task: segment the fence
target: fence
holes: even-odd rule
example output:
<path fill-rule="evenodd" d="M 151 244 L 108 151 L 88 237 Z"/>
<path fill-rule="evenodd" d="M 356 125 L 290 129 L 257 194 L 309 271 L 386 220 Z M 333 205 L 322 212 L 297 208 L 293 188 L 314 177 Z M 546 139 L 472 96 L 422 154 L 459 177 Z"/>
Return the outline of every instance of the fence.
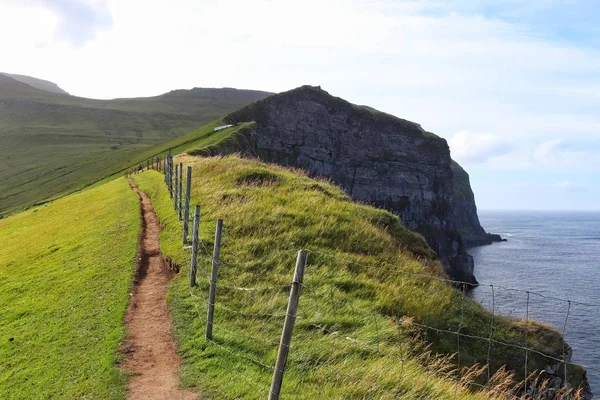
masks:
<path fill-rule="evenodd" d="M 478 298 L 491 314 L 484 327 L 475 332 L 467 325 L 479 316 L 470 299 L 469 283 L 461 283 L 455 306 L 461 316 L 454 327 L 437 323 L 440 315 L 426 314 L 423 320 L 394 318 L 370 307 L 364 302 L 348 301 L 344 294 L 310 279 L 311 265 L 335 263 L 357 273 L 402 277 L 413 281 L 454 285 L 458 283 L 439 276 L 409 272 L 376 265 L 367 265 L 315 249 L 281 251 L 279 255 L 289 267 L 295 261 L 295 270 L 291 282 L 272 282 L 268 287 L 260 284 L 265 281 L 258 272 L 253 286 L 228 285 L 228 277 L 219 279 L 219 268 L 224 265 L 231 275 L 242 262 L 236 254 L 230 254 L 233 262 L 222 260 L 221 249 L 224 221 L 217 220 L 212 252 L 199 237 L 201 206 L 195 205 L 191 215 L 191 189 L 192 169 L 188 166 L 184 177 L 182 162 L 175 165 L 169 152 L 164 160 L 156 159 L 147 162 L 146 167 L 164 171 L 164 180 L 182 227 L 182 249 L 184 258 L 189 265 L 189 294 L 199 319 L 204 321 L 206 341 L 222 351 L 272 374 L 270 383 L 254 379 L 246 371 L 230 370 L 232 375 L 239 376 L 271 400 L 280 398 L 285 376 L 291 371 L 295 375 L 296 390 L 310 391 L 322 398 L 330 397 L 320 378 L 306 377 L 306 364 L 318 366 L 318 373 L 325 375 L 330 385 L 341 384 L 357 388 L 371 385 L 373 393 L 402 393 L 409 390 L 402 386 L 403 376 L 417 364 L 427 372 L 425 386 L 441 375 L 455 381 L 454 392 L 449 397 L 457 398 L 462 391 L 475 387 L 490 390 L 499 396 L 507 398 L 570 398 L 573 393 L 570 388 L 579 365 L 597 374 L 598 364 L 584 365 L 570 361 L 572 353 L 563 339 L 559 350 L 547 351 L 531 345 L 534 335 L 540 333 L 532 318 L 541 305 L 551 302 L 563 305 L 562 316 L 553 322 L 560 327 L 562 338 L 566 335 L 569 324 L 577 315 L 600 311 L 600 305 L 573 301 L 526 290 L 508 288 L 498 285 L 479 285 L 478 291 L 487 291 Z M 381 382 L 369 375 L 362 377 L 355 371 L 343 368 L 334 359 L 342 354 L 352 365 L 361 358 L 355 354 L 361 354 L 395 360 L 397 383 Z M 523 340 L 506 340 L 498 332 L 500 321 L 512 308 L 522 308 L 524 317 Z M 494 373 L 502 352 L 521 355 L 520 382 L 507 383 L 502 371 Z M 461 368 L 470 366 L 472 360 L 464 362 L 465 346 L 486 346 L 486 356 L 481 369 L 472 368 L 461 373 Z M 454 341 L 454 356 L 436 357 L 427 346 L 432 338 L 447 342 Z M 422 341 L 406 345 L 390 338 L 397 338 L 396 325 L 401 325 L 412 332 L 417 329 Z M 210 261 L 211 271 L 198 270 L 199 257 Z M 535 359 L 544 361 L 548 365 L 544 375 L 534 375 L 539 365 Z M 223 316 L 225 321 L 238 320 L 238 324 L 215 322 L 216 316 Z M 500 298 L 508 293 L 511 301 L 507 302 Z M 333 323 L 327 319 L 334 314 L 338 322 Z M 302 328 L 295 332 L 295 324 Z M 303 343 L 295 347 L 292 342 Z"/>

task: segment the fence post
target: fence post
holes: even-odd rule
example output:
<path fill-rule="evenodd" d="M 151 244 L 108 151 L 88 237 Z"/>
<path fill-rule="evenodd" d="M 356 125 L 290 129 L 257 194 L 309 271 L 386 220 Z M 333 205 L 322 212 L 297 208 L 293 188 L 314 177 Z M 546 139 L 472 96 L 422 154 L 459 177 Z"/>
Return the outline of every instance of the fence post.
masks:
<path fill-rule="evenodd" d="M 207 315 L 206 338 L 210 340 L 212 339 L 212 335 L 214 314 L 214 309 L 216 293 L 216 287 L 218 276 L 218 268 L 220 252 L 223 220 L 219 219 L 216 226 L 215 238 L 212 262 L 212 268 L 209 295 L 209 299 Z"/>
<path fill-rule="evenodd" d="M 187 244 L 188 240 L 189 221 L 190 207 L 191 183 L 192 167 L 188 165 L 187 170 L 186 191 L 184 211 L 183 230 L 183 245 Z"/>
<path fill-rule="evenodd" d="M 174 195 L 173 190 L 173 169 L 171 151 L 169 148 L 167 159 L 168 179 L 167 183 L 169 188 L 170 197 L 173 198 Z"/>
<path fill-rule="evenodd" d="M 169 180 L 171 198 L 174 198 L 175 194 L 174 193 L 174 186 L 173 188 L 174 182 L 174 178 L 175 180 L 173 173 L 174 175 L 173 160 L 171 156 L 170 158 L 169 168 L 169 172 L 170 182 Z"/>
<path fill-rule="evenodd" d="M 189 275 L 190 283 L 190 287 L 196 285 L 196 278 L 197 258 L 199 234 L 199 226 L 200 210 L 200 206 L 196 204 L 195 209 L 193 224 L 192 241 L 192 253 L 191 260 L 190 277 Z"/>
<path fill-rule="evenodd" d="M 294 278 L 291 287 L 288 303 L 287 311 L 281 338 L 269 396 L 269 400 L 279 400 L 279 396 L 282 385 L 290 344 L 295 323 L 300 294 L 300 289 L 303 281 L 304 273 L 307 261 L 307 252 L 304 250 L 299 250 L 295 267 Z"/>
<path fill-rule="evenodd" d="M 183 172 L 182 174 L 183 168 L 183 164 L 179 162 L 179 170 L 178 191 L 178 217 L 181 222 L 182 218 L 182 210 L 183 206 L 182 195 L 182 187 L 183 187 L 182 183 L 183 179 Z"/>
<path fill-rule="evenodd" d="M 178 204 L 179 206 L 178 197 L 179 192 L 178 190 L 178 186 L 179 186 L 178 182 L 179 176 L 178 172 L 178 168 L 176 165 L 175 171 L 174 184 L 175 184 L 173 200 L 174 200 L 174 208 L 177 213 L 178 211 Z"/>

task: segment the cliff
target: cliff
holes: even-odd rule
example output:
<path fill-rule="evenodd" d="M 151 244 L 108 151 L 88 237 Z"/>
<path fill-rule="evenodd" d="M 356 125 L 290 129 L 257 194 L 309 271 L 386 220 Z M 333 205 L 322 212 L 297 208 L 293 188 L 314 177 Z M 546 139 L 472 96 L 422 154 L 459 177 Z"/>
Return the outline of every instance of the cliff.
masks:
<path fill-rule="evenodd" d="M 453 210 L 455 225 L 463 240 L 465 247 L 472 247 L 505 240 L 500 237 L 500 235 L 488 233 L 481 227 L 477 212 L 477 209 L 473 192 L 470 185 L 469 174 L 456 162 L 452 160 L 451 167 L 453 174 L 453 182 L 454 206 Z"/>
<path fill-rule="evenodd" d="M 475 283 L 472 258 L 465 250 L 465 246 L 455 223 L 452 161 L 447 143 L 444 139 L 423 130 L 418 124 L 364 107 L 360 107 L 330 95 L 318 87 L 304 86 L 288 92 L 274 95 L 229 114 L 224 120 L 229 123 L 255 121 L 255 128 L 245 134 L 244 146 L 239 149 L 245 155 L 256 156 L 268 162 L 302 168 L 311 176 L 327 177 L 354 198 L 391 211 L 398 215 L 409 228 L 421 233 L 439 256 L 443 266 L 453 279 Z"/>

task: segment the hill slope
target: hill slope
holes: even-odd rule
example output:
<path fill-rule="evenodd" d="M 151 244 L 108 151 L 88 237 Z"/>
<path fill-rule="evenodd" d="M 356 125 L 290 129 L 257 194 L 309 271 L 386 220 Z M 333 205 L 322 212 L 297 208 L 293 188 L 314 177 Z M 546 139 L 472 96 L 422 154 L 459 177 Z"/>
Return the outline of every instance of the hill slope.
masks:
<path fill-rule="evenodd" d="M 68 96 L 68 93 L 62 89 L 56 84 L 52 82 L 28 76 L 24 75 L 4 73 L 0 73 L 1 74 L 7 76 L 41 90 L 54 93 L 67 94 Z"/>
<path fill-rule="evenodd" d="M 52 203 L 0 220 L 0 373 L 0 399 L 117 399 L 125 397 L 126 377 L 117 366 L 119 346 L 125 335 L 123 320 L 132 282 L 140 226 L 138 198 L 122 177 L 105 185 L 63 198 Z"/>
<path fill-rule="evenodd" d="M 40 201 L 83 187 L 131 165 L 138 153 L 149 147 L 180 136 L 242 106 L 267 96 L 267 92 L 230 89 L 196 89 L 175 91 L 157 97 L 107 100 L 94 100 L 41 90 L 0 73 L 0 214 L 26 208 Z"/>
<path fill-rule="evenodd" d="M 409 230 L 390 212 L 355 203 L 340 189 L 328 183 L 311 179 L 300 172 L 237 157 L 204 158 L 183 156 L 174 160 L 192 168 L 191 204 L 201 205 L 199 286 L 190 290 L 188 283 L 190 249 L 181 245 L 181 227 L 161 175 L 153 171 L 133 176 L 139 187 L 150 195 L 162 226 L 161 249 L 180 273 L 173 281 L 168 297 L 185 365 L 182 372 L 184 385 L 200 388 L 206 399 L 238 398 L 263 399 L 268 392 L 297 249 L 304 248 L 310 252 L 300 303 L 300 316 L 295 331 L 284 382 L 282 398 L 402 398 L 409 399 L 442 398 L 480 399 L 503 398 L 502 393 L 478 392 L 469 383 L 485 383 L 485 379 L 467 375 L 457 387 L 450 369 L 484 363 L 489 350 L 492 373 L 506 363 L 522 379 L 526 353 L 521 347 L 524 330 L 528 328 L 529 371 L 545 368 L 556 363 L 537 352 L 560 356 L 563 344 L 559 332 L 544 326 L 493 315 L 443 281 L 442 271 L 422 237 Z M 211 342 L 204 338 L 207 295 L 214 227 L 216 218 L 224 219 L 224 227 L 214 325 L 215 337 Z M 576 366 L 569 366 L 570 384 L 582 383 L 584 371 Z M 488 347 L 487 336 L 492 318 L 494 322 L 494 339 L 505 344 Z M 446 356 L 446 360 L 428 356 L 424 344 Z M 461 337 L 457 350 L 456 328 L 468 336 Z M 497 390 L 506 391 L 511 387 L 510 383 Z M 451 357 L 458 350 L 460 358 Z"/>
<path fill-rule="evenodd" d="M 308 178 L 301 172 L 234 157 L 201 158 L 185 156 L 175 159 L 194 168 L 191 204 L 202 204 L 198 277 L 199 287 L 188 288 L 190 249 L 181 243 L 181 228 L 161 175 L 151 170 L 133 177 L 151 197 L 161 224 L 161 250 L 174 268 L 182 270 L 171 284 L 168 300 L 174 319 L 179 347 L 185 363 L 181 372 L 184 385 L 202 388 L 203 398 L 264 398 L 268 390 L 297 248 L 311 251 L 282 396 L 300 398 L 446 398 L 479 399 L 502 398 L 512 383 L 506 375 L 490 383 L 492 391 L 480 391 L 472 384 L 485 382 L 485 373 L 456 375 L 451 369 L 485 361 L 489 351 L 492 371 L 507 363 L 521 377 L 525 358 L 530 371 L 549 367 L 560 381 L 563 370 L 538 352 L 558 358 L 564 350 L 562 337 L 554 330 L 539 324 L 494 316 L 443 281 L 439 265 L 422 237 L 406 229 L 392 213 L 350 201 L 349 197 L 334 185 Z M 125 398 L 124 377 L 117 367 L 117 347 L 123 336 L 123 315 L 129 296 L 139 224 L 138 199 L 122 178 L 0 221 L 0 300 L 5 306 L 0 313 L 0 398 Z M 215 336 L 211 342 L 204 339 L 207 288 L 215 218 L 225 219 L 216 307 Z M 585 372 L 578 366 L 568 364 L 569 384 L 584 383 Z M 496 343 L 490 347 L 485 339 L 492 321 Z M 459 358 L 449 356 L 457 351 L 456 330 L 464 334 L 458 344 Z M 446 357 L 431 357 L 425 345 Z M 525 328 L 529 359 L 522 349 Z"/>

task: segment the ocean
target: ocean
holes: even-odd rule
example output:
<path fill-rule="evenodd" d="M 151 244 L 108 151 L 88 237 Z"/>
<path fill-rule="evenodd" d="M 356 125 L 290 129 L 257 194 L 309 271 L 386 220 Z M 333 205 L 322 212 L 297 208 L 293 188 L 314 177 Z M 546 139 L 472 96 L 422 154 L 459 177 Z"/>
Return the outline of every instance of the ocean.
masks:
<path fill-rule="evenodd" d="M 496 312 L 509 316 L 524 318 L 529 314 L 529 318 L 550 324 L 564 334 L 567 342 L 573 349 L 572 361 L 586 367 L 594 398 L 600 398 L 600 212 L 479 211 L 480 223 L 488 232 L 500 234 L 509 241 L 469 249 L 475 260 L 475 275 L 481 285 L 473 291 L 472 296 L 489 309 L 493 306 Z M 528 304 L 526 291 L 530 291 Z"/>

